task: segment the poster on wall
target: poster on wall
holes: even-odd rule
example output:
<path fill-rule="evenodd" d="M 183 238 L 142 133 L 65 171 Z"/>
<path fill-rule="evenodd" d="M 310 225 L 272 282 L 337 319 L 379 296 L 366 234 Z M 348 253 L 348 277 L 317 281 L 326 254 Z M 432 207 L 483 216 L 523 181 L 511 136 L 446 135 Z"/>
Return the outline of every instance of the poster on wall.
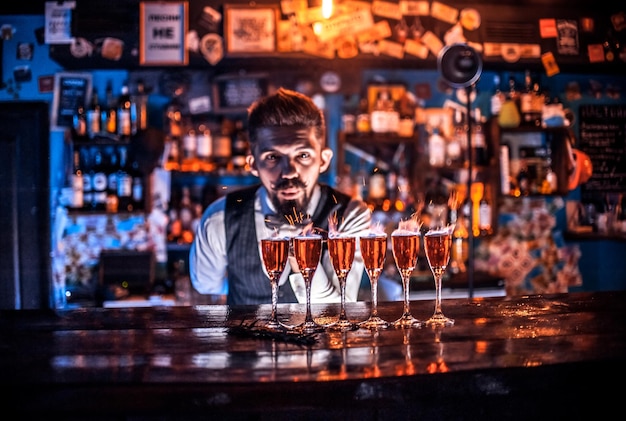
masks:
<path fill-rule="evenodd" d="M 225 5 L 224 35 L 227 53 L 232 54 L 242 54 L 265 53 L 274 52 L 276 49 L 276 25 L 278 18 L 278 7 L 274 5 L 259 5 L 255 6 L 247 5 Z"/>
<path fill-rule="evenodd" d="M 82 73 L 65 72 L 55 74 L 51 126 L 52 129 L 58 129 L 71 128 L 73 124 L 73 118 L 79 105 L 86 105 L 90 101 L 92 89 L 92 75 L 89 73 Z"/>
<path fill-rule="evenodd" d="M 72 26 L 72 15 L 76 5 L 75 1 L 49 1 L 45 3 L 45 28 L 44 36 L 46 44 L 70 44 L 74 39 L 71 32 Z"/>
<path fill-rule="evenodd" d="M 188 65 L 188 52 L 186 45 L 188 6 L 188 2 L 140 2 L 140 65 Z"/>

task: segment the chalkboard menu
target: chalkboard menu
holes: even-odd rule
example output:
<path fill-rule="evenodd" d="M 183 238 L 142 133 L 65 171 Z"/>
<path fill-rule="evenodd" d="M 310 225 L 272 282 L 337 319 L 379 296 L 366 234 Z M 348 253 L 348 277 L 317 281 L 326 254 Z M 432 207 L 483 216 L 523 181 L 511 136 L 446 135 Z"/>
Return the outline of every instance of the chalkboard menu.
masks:
<path fill-rule="evenodd" d="M 54 95 L 52 115 L 52 123 L 54 128 L 72 127 L 73 117 L 79 104 L 87 106 L 91 95 L 91 89 L 92 81 L 91 74 L 85 73 L 56 73 L 55 78 Z"/>
<path fill-rule="evenodd" d="M 250 105 L 258 99 L 266 95 L 268 91 L 268 86 L 269 82 L 266 74 L 251 74 L 242 76 L 221 76 L 214 79 L 214 107 L 216 112 L 245 112 Z"/>
<path fill-rule="evenodd" d="M 593 164 L 593 173 L 590 179 L 580 187 L 584 199 L 590 199 L 609 192 L 626 192 L 626 105 L 582 105 L 579 109 L 580 132 L 579 141 L 579 149 L 588 154 Z"/>

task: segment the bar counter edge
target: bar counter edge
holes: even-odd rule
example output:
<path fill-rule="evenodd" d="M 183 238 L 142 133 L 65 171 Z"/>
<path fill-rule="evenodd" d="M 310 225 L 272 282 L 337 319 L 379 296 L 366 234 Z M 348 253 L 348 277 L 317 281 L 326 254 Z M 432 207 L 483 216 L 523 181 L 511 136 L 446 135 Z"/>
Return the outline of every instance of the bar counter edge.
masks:
<path fill-rule="evenodd" d="M 272 340 L 232 337 L 225 328 L 268 311 L 268 306 L 208 306 L 161 308 L 0 311 L 0 382 L 6 386 L 0 402 L 20 419 L 46 415 L 74 419 L 273 419 L 475 419 L 480 418 L 515 419 L 584 419 L 610 415 L 622 409 L 620 386 L 626 362 L 626 291 L 444 300 L 443 311 L 457 320 L 455 326 L 436 332 L 428 328 L 322 334 L 314 345 L 304 346 Z M 379 303 L 379 315 L 388 319 L 402 312 L 402 303 Z M 352 303 L 348 308 L 348 315 L 366 317 L 370 303 Z M 305 312 L 300 304 L 279 307 L 293 321 Z M 413 314 L 427 315 L 433 302 L 411 302 Z M 337 306 L 313 306 L 315 315 L 332 318 Z"/>

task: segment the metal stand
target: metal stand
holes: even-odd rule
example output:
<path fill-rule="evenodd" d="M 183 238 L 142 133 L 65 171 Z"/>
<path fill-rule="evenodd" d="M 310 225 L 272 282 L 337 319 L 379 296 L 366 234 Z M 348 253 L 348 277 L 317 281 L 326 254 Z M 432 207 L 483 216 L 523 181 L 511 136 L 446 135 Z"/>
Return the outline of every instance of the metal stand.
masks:
<path fill-rule="evenodd" d="M 471 97 L 472 85 L 465 87 L 467 102 L 466 100 L 467 120 L 467 140 L 468 162 L 467 197 L 470 203 L 469 209 L 468 234 L 468 263 L 467 267 L 468 291 L 469 298 L 473 298 L 474 292 L 474 244 L 473 221 L 474 206 L 471 202 L 472 175 L 473 167 L 472 138 Z"/>

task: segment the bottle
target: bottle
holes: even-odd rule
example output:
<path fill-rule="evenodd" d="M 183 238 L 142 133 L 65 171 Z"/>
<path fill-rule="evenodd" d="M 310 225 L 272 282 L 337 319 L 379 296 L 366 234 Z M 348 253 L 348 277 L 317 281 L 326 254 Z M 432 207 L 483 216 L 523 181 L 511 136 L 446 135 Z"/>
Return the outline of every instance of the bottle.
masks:
<path fill-rule="evenodd" d="M 108 159 L 108 163 L 106 172 L 107 176 L 107 187 L 106 208 L 107 212 L 116 213 L 119 207 L 119 202 L 117 194 L 117 174 L 119 161 L 117 152 L 114 148 L 110 148 L 107 154 Z"/>
<path fill-rule="evenodd" d="M 93 209 L 97 211 L 103 211 L 106 209 L 107 187 L 107 182 L 108 180 L 106 172 L 106 166 L 104 162 L 102 151 L 99 147 L 95 147 L 93 153 L 93 177 L 92 181 L 93 189 Z"/>
<path fill-rule="evenodd" d="M 184 186 L 182 189 L 182 193 L 180 205 L 178 210 L 178 214 L 181 225 L 181 242 L 187 244 L 192 243 L 194 234 L 192 225 L 194 218 L 194 211 L 192 203 L 190 190 L 188 186 Z"/>
<path fill-rule="evenodd" d="M 469 256 L 468 247 L 468 243 L 469 233 L 467 223 L 467 218 L 463 211 L 462 207 L 457 214 L 457 217 L 453 234 L 450 264 L 450 269 L 453 274 L 464 273 L 467 269 L 467 261 Z"/>
<path fill-rule="evenodd" d="M 83 172 L 81 168 L 80 161 L 80 150 L 75 150 L 73 154 L 73 166 L 71 174 L 69 175 L 68 186 L 72 188 L 72 193 L 71 197 L 69 201 L 69 207 L 78 210 L 84 208 L 84 198 L 83 194 L 84 185 Z"/>
<path fill-rule="evenodd" d="M 397 179 L 397 196 L 395 202 L 395 210 L 405 216 L 411 215 L 412 211 L 413 202 L 411 192 L 411 188 L 408 174 L 406 165 L 400 167 L 398 172 Z"/>
<path fill-rule="evenodd" d="M 83 170 L 83 206 L 85 210 L 92 210 L 95 205 L 93 201 L 93 174 L 94 176 L 93 168 L 91 164 L 91 160 L 90 151 L 88 148 L 82 148 L 80 151 L 80 159 L 82 162 L 81 166 Z"/>
<path fill-rule="evenodd" d="M 485 121 L 481 115 L 480 109 L 476 108 L 474 111 L 474 123 L 472 127 L 472 137 L 471 141 L 472 149 L 472 155 L 474 162 L 477 166 L 487 166 L 489 163 L 487 149 L 487 143 L 485 138 L 484 127 Z"/>
<path fill-rule="evenodd" d="M 173 139 L 181 140 L 183 133 L 183 119 L 182 106 L 178 97 L 179 96 L 174 96 L 171 101 L 168 105 L 165 110 L 165 114 L 164 119 L 165 124 L 164 130 L 165 134 Z"/>
<path fill-rule="evenodd" d="M 360 134 L 365 134 L 371 132 L 371 117 L 369 111 L 369 106 L 368 101 L 366 96 L 364 96 L 359 100 L 358 111 L 356 118 L 356 132 Z"/>
<path fill-rule="evenodd" d="M 532 116 L 533 98 L 532 81 L 530 71 L 526 69 L 524 76 L 524 87 L 522 91 L 519 96 L 519 103 L 521 118 L 521 125 L 528 126 L 532 125 Z"/>
<path fill-rule="evenodd" d="M 399 125 L 399 114 L 395 107 L 394 102 L 388 90 L 384 89 L 378 93 L 378 97 L 370 115 L 370 119 L 371 131 L 375 133 L 397 133 Z"/>
<path fill-rule="evenodd" d="M 120 157 L 119 168 L 117 174 L 117 193 L 119 204 L 119 209 L 122 211 L 133 211 L 132 194 L 133 178 L 132 178 L 130 165 L 128 157 L 128 151 L 126 147 L 122 146 L 119 150 L 120 154 L 119 159 Z"/>
<path fill-rule="evenodd" d="M 89 106 L 86 113 L 87 123 L 87 134 L 91 139 L 98 135 L 101 131 L 101 109 L 98 96 L 97 89 L 93 88 L 92 94 Z"/>
<path fill-rule="evenodd" d="M 128 86 L 125 82 L 121 89 L 117 104 L 117 133 L 120 139 L 127 139 L 136 133 L 136 120 L 133 123 L 133 115 L 136 119 L 136 115 L 135 107 L 131 100 Z"/>
<path fill-rule="evenodd" d="M 117 108 L 116 99 L 113 93 L 112 82 L 108 80 L 105 90 L 106 102 L 106 108 L 102 115 L 102 123 L 101 125 L 104 133 L 110 136 L 114 136 L 117 135 Z"/>
<path fill-rule="evenodd" d="M 490 100 L 490 108 L 491 116 L 494 117 L 499 115 L 503 104 L 506 99 L 504 94 L 500 88 L 500 76 L 496 74 L 493 79 L 494 87 L 494 92 Z"/>
<path fill-rule="evenodd" d="M 242 120 L 237 120 L 235 126 L 235 133 L 232 142 L 232 152 L 231 161 L 234 171 L 241 172 L 246 169 L 246 157 L 248 153 L 248 137 Z"/>
<path fill-rule="evenodd" d="M 498 123 L 501 128 L 515 128 L 520 126 L 521 118 L 519 108 L 519 94 L 516 89 L 515 80 L 512 76 L 509 80 L 509 90 L 507 97 L 502 106 L 498 115 Z"/>
<path fill-rule="evenodd" d="M 139 164 L 137 160 L 133 160 L 131 167 L 132 185 L 132 210 L 136 211 L 144 209 L 145 198 L 144 195 L 144 185 L 143 174 L 139 168 Z"/>
<path fill-rule="evenodd" d="M 206 125 L 202 124 L 198 127 L 197 138 L 197 149 L 196 153 L 199 163 L 201 171 L 211 171 L 212 167 L 212 157 L 213 141 L 210 129 Z"/>
<path fill-rule="evenodd" d="M 484 183 L 477 181 L 471 182 L 470 191 L 470 204 L 472 208 L 472 212 L 471 227 L 473 235 L 477 238 L 480 234 L 480 202 L 483 196 L 484 192 Z"/>
<path fill-rule="evenodd" d="M 176 302 L 179 305 L 184 306 L 188 306 L 192 304 L 192 288 L 190 278 L 187 272 L 184 258 L 178 260 L 175 264 L 174 275 L 174 287 Z"/>
<path fill-rule="evenodd" d="M 391 212 L 392 216 L 397 216 L 396 207 L 396 202 L 398 194 L 398 174 L 396 170 L 393 169 L 386 173 L 386 193 L 385 198 L 383 202 L 383 210 L 386 212 Z"/>
<path fill-rule="evenodd" d="M 378 224 L 381 226 L 386 226 L 388 221 L 388 215 L 385 209 L 385 204 L 387 197 L 387 172 L 378 166 L 375 166 L 370 174 L 368 181 L 368 192 L 367 203 L 372 212 L 372 218 L 373 222 Z"/>
<path fill-rule="evenodd" d="M 168 171 L 178 171 L 180 168 L 180 152 L 179 140 L 178 138 L 167 135 L 165 141 L 164 153 L 166 157 L 164 165 L 164 169 Z"/>
<path fill-rule="evenodd" d="M 445 157 L 446 143 L 444 138 L 440 133 L 439 122 L 437 122 L 435 126 L 432 127 L 432 131 L 428 139 L 428 148 L 429 164 L 434 167 L 443 167 L 445 164 Z"/>
<path fill-rule="evenodd" d="M 196 157 L 197 145 L 197 139 L 196 132 L 193 128 L 189 128 L 183 137 L 183 141 L 182 143 L 183 147 L 182 166 L 182 171 L 199 171 L 199 164 Z"/>
<path fill-rule="evenodd" d="M 136 125 L 136 131 L 143 131 L 147 129 L 148 125 L 148 111 L 147 107 L 148 97 L 145 91 L 145 85 L 142 79 L 138 79 L 137 82 L 135 94 L 131 95 L 131 100 L 134 105 L 135 103 L 136 119 L 135 117 Z"/>
<path fill-rule="evenodd" d="M 231 119 L 225 118 L 222 121 L 219 135 L 213 137 L 213 158 L 218 167 L 222 169 L 227 169 L 230 165 L 232 150 L 232 138 L 234 130 L 234 123 Z"/>
<path fill-rule="evenodd" d="M 460 110 L 455 110 L 454 117 L 454 124 L 452 137 L 448 140 L 446 148 L 446 165 L 451 166 L 462 166 L 465 161 L 465 155 L 467 140 L 467 125 L 465 122 L 465 114 Z"/>
<path fill-rule="evenodd" d="M 83 103 L 81 101 L 77 106 L 73 116 L 73 122 L 72 127 L 73 135 L 78 138 L 85 137 L 87 134 L 87 120 L 86 111 Z"/>
<path fill-rule="evenodd" d="M 484 182 L 483 194 L 479 202 L 478 213 L 479 213 L 478 224 L 479 231 L 480 235 L 490 235 L 492 232 L 492 211 L 491 190 L 490 185 Z"/>
<path fill-rule="evenodd" d="M 533 85 L 533 93 L 532 100 L 531 117 L 532 125 L 535 127 L 541 127 L 542 123 L 542 119 L 543 109 L 546 102 L 546 95 L 542 90 L 538 82 L 535 81 Z"/>
<path fill-rule="evenodd" d="M 530 177 L 528 165 L 526 159 L 521 158 L 520 161 L 520 168 L 518 173 L 516 177 L 516 188 L 513 195 L 517 197 L 522 196 L 528 196 L 530 193 Z"/>

